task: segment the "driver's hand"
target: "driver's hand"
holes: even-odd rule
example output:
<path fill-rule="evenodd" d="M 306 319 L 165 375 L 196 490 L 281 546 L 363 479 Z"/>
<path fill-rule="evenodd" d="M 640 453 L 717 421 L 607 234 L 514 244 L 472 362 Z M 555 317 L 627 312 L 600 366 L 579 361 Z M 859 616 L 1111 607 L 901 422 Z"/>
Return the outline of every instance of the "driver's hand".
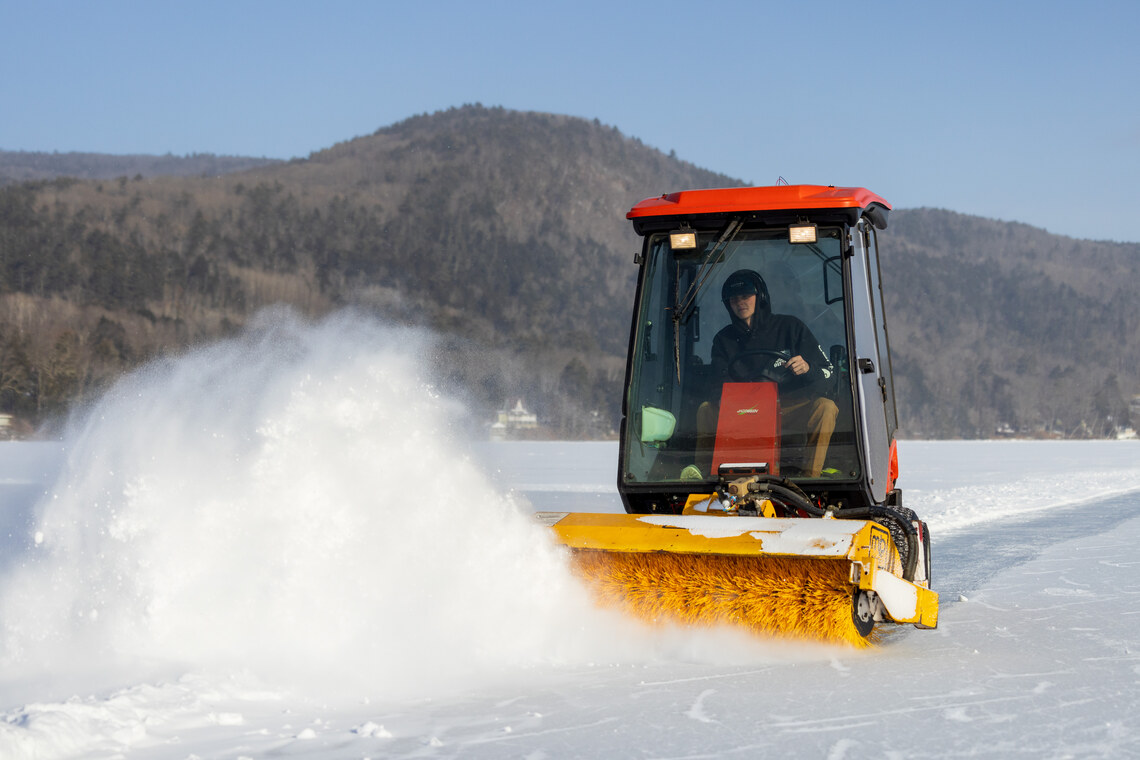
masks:
<path fill-rule="evenodd" d="M 810 370 L 810 366 L 802 356 L 797 355 L 786 362 L 786 366 L 796 375 L 802 375 L 806 373 Z"/>

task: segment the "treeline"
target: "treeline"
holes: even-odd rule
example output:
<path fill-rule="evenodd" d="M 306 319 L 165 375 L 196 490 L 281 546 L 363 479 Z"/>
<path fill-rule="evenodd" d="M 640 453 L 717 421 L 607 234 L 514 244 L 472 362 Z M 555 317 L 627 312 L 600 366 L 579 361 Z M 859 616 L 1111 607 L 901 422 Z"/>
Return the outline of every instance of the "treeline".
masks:
<path fill-rule="evenodd" d="M 24 181 L 67 177 L 85 179 L 112 179 L 120 177 L 189 176 L 213 176 L 280 163 L 274 159 L 196 154 L 184 156 L 164 155 L 112 155 L 77 152 L 57 153 L 0 150 L 0 185 Z"/>
<path fill-rule="evenodd" d="M 146 360 L 233 332 L 265 305 L 285 303 L 312 317 L 349 305 L 400 323 L 427 325 L 446 338 L 435 371 L 486 415 L 522 397 L 554 436 L 596 437 L 608 434 L 618 420 L 638 242 L 623 214 L 637 200 L 676 189 L 740 184 L 670 157 L 599 123 L 569 117 L 469 106 L 414 118 L 297 160 L 215 177 L 118 175 L 110 180 L 47 179 L 0 187 L 0 411 L 38 425 L 97 393 L 122 372 Z M 881 238 L 902 428 L 907 436 L 987 437 L 1000 428 L 1028 434 L 1102 436 L 1129 421 L 1128 400 L 1138 391 L 1140 247 L 1074 241 L 1029 228 L 933 210 L 896 211 Z"/>
<path fill-rule="evenodd" d="M 390 226 L 381 219 L 379 210 L 336 197 L 320 208 L 306 208 L 279 184 L 232 185 L 233 204 L 224 215 L 209 215 L 193 203 L 183 210 L 184 226 L 161 216 L 147 224 L 131 183 L 95 191 L 125 197 L 107 208 L 36 205 L 44 191 L 65 191 L 71 182 L 19 186 L 0 189 L 0 410 L 39 421 L 101 390 L 107 382 L 139 361 L 235 330 L 258 308 L 284 302 L 314 317 L 339 306 L 360 305 L 401 321 L 429 325 L 454 338 L 449 345 L 459 368 L 470 368 L 476 345 L 511 352 L 520 345 L 546 355 L 559 353 L 542 344 L 548 335 L 574 350 L 598 351 L 581 326 L 536 325 L 530 311 L 518 304 L 538 297 L 535 278 L 526 276 L 532 249 L 478 237 L 479 252 L 465 250 L 461 256 L 428 256 L 424 250 L 440 242 L 438 224 L 431 233 L 413 233 L 410 215 Z M 451 367 L 452 380 L 486 388 L 484 403 L 499 404 L 504 396 L 531 393 L 536 389 L 506 388 L 489 366 L 486 377 L 462 377 Z M 558 293 L 540 294 L 554 314 Z M 548 395 L 559 395 L 560 376 Z M 568 288 L 563 298 L 568 303 L 575 288 Z M 567 366 L 585 366 L 566 357 Z M 503 277 L 490 274 L 502 266 Z"/>

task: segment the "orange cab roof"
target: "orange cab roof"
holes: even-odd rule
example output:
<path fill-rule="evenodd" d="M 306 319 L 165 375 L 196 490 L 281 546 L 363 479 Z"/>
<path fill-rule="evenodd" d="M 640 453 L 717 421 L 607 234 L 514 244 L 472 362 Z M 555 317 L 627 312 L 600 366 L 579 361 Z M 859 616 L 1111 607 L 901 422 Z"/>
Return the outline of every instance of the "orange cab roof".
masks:
<path fill-rule="evenodd" d="M 779 186 L 730 188 L 683 191 L 646 199 L 635 205 L 627 214 L 627 220 L 644 217 L 783 210 L 846 208 L 864 208 L 877 203 L 890 210 L 890 204 L 879 196 L 864 188 L 844 188 L 814 185 L 783 185 Z"/>

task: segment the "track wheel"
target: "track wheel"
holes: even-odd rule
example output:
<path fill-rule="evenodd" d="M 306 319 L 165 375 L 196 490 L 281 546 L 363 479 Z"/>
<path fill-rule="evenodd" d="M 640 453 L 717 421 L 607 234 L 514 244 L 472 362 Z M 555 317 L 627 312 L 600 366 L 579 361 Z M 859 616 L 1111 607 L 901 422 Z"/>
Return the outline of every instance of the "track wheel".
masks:
<path fill-rule="evenodd" d="M 870 635 L 875 623 L 874 608 L 872 600 L 867 591 L 860 589 L 856 589 L 853 596 L 852 616 L 854 625 L 859 635 L 865 638 Z"/>

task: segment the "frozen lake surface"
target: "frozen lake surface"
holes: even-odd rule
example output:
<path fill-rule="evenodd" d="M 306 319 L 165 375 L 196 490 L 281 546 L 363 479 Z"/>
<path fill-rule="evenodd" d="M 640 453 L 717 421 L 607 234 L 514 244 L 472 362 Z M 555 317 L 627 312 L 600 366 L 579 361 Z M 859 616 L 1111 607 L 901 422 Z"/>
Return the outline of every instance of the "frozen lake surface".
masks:
<path fill-rule="evenodd" d="M 933 582 L 943 601 L 938 630 L 894 628 L 870 651 L 750 639 L 731 631 L 651 629 L 594 608 L 526 514 L 531 509 L 617 511 L 615 443 L 464 444 L 449 433 L 457 408 L 418 376 L 418 333 L 330 322 L 315 326 L 289 325 L 211 348 L 130 377 L 72 429 L 65 443 L 0 443 L 0 758 L 93 758 L 684 757 L 1140 757 L 1140 444 L 1133 442 L 901 442 L 899 486 L 933 531 Z"/>

